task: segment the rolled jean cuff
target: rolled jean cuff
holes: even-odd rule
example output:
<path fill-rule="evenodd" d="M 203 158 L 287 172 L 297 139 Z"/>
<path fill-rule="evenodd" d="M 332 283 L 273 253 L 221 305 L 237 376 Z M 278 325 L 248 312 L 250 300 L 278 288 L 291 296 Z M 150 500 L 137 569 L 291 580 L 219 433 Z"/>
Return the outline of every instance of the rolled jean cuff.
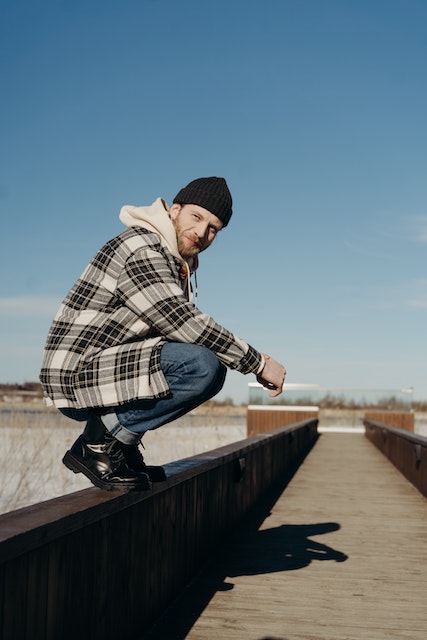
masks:
<path fill-rule="evenodd" d="M 127 445 L 131 445 L 138 444 L 141 438 L 141 434 L 136 433 L 131 431 L 127 429 L 122 425 L 120 423 L 117 416 L 114 412 L 111 412 L 100 416 L 103 423 L 111 435 L 122 443 Z"/>

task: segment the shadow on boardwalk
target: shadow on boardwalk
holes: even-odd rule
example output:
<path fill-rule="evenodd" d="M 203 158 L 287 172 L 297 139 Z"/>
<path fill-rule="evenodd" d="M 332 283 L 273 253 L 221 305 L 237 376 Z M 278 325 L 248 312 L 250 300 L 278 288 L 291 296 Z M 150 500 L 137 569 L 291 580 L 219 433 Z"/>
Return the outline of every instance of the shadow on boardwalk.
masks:
<path fill-rule="evenodd" d="M 307 566 L 314 561 L 322 561 L 331 560 L 337 562 L 343 562 L 347 559 L 346 555 L 326 545 L 310 539 L 310 537 L 337 531 L 340 527 L 338 523 L 327 522 L 311 524 L 284 525 L 274 528 L 258 531 L 248 532 L 244 539 L 227 554 L 225 564 L 230 567 L 227 574 L 231 577 L 241 575 L 255 575 L 301 569 Z"/>
<path fill-rule="evenodd" d="M 273 507 L 282 494 L 294 474 L 294 473 L 271 490 L 263 502 L 211 557 L 200 574 L 186 588 L 178 599 L 167 609 L 162 617 L 140 640 L 184 640 L 195 623 L 209 604 L 217 592 L 231 591 L 234 587 L 232 577 L 262 575 L 301 569 L 316 561 L 344 562 L 348 559 L 345 554 L 327 545 L 314 541 L 310 537 L 329 533 L 340 529 L 340 524 L 333 522 L 291 525 L 287 524 L 272 528 L 259 530 L 261 526 L 269 516 Z M 258 640 L 287 640 L 282 637 L 264 636 Z"/>

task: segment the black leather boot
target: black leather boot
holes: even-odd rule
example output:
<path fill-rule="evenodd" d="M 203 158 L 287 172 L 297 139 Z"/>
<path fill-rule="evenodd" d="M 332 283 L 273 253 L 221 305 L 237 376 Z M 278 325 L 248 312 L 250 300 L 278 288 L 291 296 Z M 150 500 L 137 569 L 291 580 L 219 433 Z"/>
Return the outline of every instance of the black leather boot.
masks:
<path fill-rule="evenodd" d="M 146 465 L 142 454 L 137 444 L 133 445 L 127 445 L 120 443 L 127 465 L 135 472 L 146 473 L 149 477 L 151 482 L 161 482 L 166 481 L 167 477 L 164 468 L 161 466 Z"/>
<path fill-rule="evenodd" d="M 83 433 L 77 439 L 69 451 L 67 451 L 63 459 L 64 465 L 75 473 L 82 473 L 96 486 L 102 489 L 123 491 L 132 490 L 146 490 L 151 488 L 151 484 L 147 474 L 132 470 L 127 464 L 121 447 L 121 443 L 110 434 L 98 416 L 94 415 L 89 418 Z"/>

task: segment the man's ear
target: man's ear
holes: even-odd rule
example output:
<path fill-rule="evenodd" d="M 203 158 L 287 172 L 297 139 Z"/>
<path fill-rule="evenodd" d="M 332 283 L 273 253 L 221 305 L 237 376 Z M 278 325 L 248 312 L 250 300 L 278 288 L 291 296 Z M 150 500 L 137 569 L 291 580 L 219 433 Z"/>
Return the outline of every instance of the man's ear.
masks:
<path fill-rule="evenodd" d="M 178 214 L 182 207 L 183 206 L 177 203 L 175 203 L 170 207 L 169 212 L 169 213 L 171 220 L 175 220 Z"/>

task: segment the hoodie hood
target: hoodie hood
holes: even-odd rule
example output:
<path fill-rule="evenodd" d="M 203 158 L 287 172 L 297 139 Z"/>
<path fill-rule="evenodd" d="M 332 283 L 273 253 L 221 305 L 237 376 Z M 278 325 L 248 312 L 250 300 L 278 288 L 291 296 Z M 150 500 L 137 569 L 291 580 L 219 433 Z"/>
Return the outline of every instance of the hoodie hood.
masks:
<path fill-rule="evenodd" d="M 148 206 L 139 206 L 126 205 L 121 208 L 119 216 L 122 223 L 127 227 L 140 226 L 155 232 L 161 237 L 162 243 L 168 247 L 174 257 L 182 261 L 183 259 L 179 253 L 175 229 L 169 217 L 169 208 L 166 202 L 161 198 L 157 198 L 153 204 Z"/>
<path fill-rule="evenodd" d="M 169 208 L 165 200 L 159 197 L 150 206 L 138 206 L 126 205 L 121 208 L 119 216 L 120 220 L 126 227 L 139 226 L 154 232 L 160 236 L 162 244 L 167 247 L 174 257 L 181 262 L 187 281 L 187 287 L 191 297 L 190 274 L 196 272 L 198 265 L 198 256 L 187 261 L 183 259 L 179 252 L 175 228 L 169 216 Z"/>

